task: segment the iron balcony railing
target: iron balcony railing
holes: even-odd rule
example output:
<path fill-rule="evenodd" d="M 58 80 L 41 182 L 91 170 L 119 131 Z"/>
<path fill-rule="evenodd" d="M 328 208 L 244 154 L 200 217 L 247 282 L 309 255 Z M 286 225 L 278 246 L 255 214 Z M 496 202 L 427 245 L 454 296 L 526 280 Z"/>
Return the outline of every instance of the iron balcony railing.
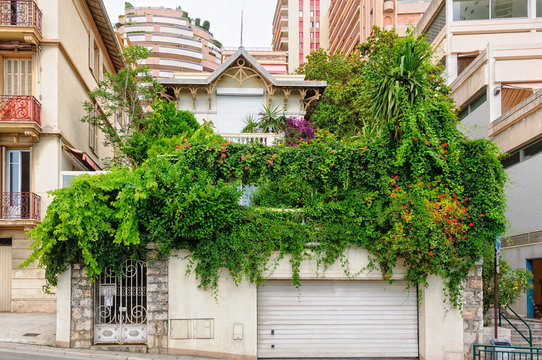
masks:
<path fill-rule="evenodd" d="M 494 345 L 485 345 L 473 344 L 473 360 L 542 360 L 542 348 L 512 346 Z"/>
<path fill-rule="evenodd" d="M 0 121 L 32 121 L 41 126 L 41 104 L 32 96 L 22 96 L 0 95 Z"/>
<path fill-rule="evenodd" d="M 1 18 L 0 26 L 14 26 L 35 27 L 41 34 L 42 30 L 42 13 L 33 0 L 0 0 Z"/>
<path fill-rule="evenodd" d="M 41 221 L 41 197 L 35 193 L 27 192 L 1 192 L 0 220 L 34 220 Z"/>

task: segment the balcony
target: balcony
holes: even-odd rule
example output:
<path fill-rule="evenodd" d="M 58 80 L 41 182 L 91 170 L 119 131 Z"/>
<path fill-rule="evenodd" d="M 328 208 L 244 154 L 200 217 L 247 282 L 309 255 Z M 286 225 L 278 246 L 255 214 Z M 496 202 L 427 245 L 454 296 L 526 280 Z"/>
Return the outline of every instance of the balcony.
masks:
<path fill-rule="evenodd" d="M 41 104 L 32 96 L 22 96 L 0 95 L 0 135 L 7 135 L 11 136 L 15 135 L 18 137 L 22 135 L 30 138 L 31 142 L 37 142 L 39 139 L 39 134 L 41 130 Z"/>
<path fill-rule="evenodd" d="M 394 1 L 392 0 L 385 0 L 383 6 L 383 11 L 386 12 L 393 12 L 394 8 Z"/>
<path fill-rule="evenodd" d="M 41 220 L 41 197 L 35 193 L 27 192 L 2 192 L 0 199 L 0 221 L 15 221 L 26 220 L 30 222 L 39 221 Z"/>
<path fill-rule="evenodd" d="M 37 45 L 42 38 L 42 13 L 33 0 L 0 0 L 0 39 L 5 40 L 15 40 L 35 44 Z"/>

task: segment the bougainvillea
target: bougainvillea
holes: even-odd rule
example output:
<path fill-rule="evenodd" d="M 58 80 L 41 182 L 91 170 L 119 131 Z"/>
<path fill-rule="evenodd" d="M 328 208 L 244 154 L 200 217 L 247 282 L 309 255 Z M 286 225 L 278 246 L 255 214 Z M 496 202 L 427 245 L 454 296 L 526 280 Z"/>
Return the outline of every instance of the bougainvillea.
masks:
<path fill-rule="evenodd" d="M 282 127 L 284 132 L 284 144 L 287 146 L 296 146 L 303 142 L 308 142 L 314 139 L 315 133 L 315 129 L 312 124 L 309 120 L 301 119 L 294 117 L 287 117 Z"/>

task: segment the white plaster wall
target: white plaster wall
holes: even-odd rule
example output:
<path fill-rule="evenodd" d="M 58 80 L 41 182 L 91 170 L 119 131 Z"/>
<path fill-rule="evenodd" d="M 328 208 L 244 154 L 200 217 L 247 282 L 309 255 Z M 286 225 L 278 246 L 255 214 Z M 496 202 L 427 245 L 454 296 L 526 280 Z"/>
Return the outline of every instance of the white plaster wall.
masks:
<path fill-rule="evenodd" d="M 490 102 L 486 101 L 472 112 L 465 118 L 459 123 L 458 128 L 466 135 L 470 138 L 474 139 L 483 138 L 488 138 L 489 114 L 489 103 Z"/>
<path fill-rule="evenodd" d="M 459 310 L 451 308 L 446 302 L 442 290 L 444 285 L 442 279 L 431 275 L 428 279 L 429 286 L 422 289 L 423 299 L 419 309 L 419 324 L 420 360 L 463 360 L 463 320 Z"/>
<path fill-rule="evenodd" d="M 33 191 L 41 197 L 41 210 L 42 220 L 45 215 L 45 211 L 47 207 L 52 201 L 52 197 L 47 194 L 48 191 L 59 188 L 60 157 L 60 151 L 59 138 L 55 136 L 41 136 L 39 143 L 33 145 L 32 150 L 32 175 L 34 183 L 34 187 Z"/>
<path fill-rule="evenodd" d="M 542 183 L 540 180 L 542 177 L 542 153 L 510 167 L 507 170 L 510 179 L 505 188 L 505 193 L 508 207 L 506 215 L 509 222 L 508 235 L 515 235 L 529 232 L 542 230 L 542 219 L 540 215 L 542 200 Z M 522 267 L 526 266 L 523 263 Z"/>
<path fill-rule="evenodd" d="M 257 347 L 256 315 L 257 295 L 256 286 L 244 281 L 237 287 L 225 270 L 220 276 L 218 299 L 214 298 L 212 292 L 197 287 L 199 283 L 194 274 L 185 276 L 187 261 L 182 259 L 186 252 L 179 252 L 177 257 L 171 257 L 169 261 L 169 320 L 177 319 L 210 318 L 214 319 L 214 339 L 206 339 L 173 340 L 169 337 L 169 348 L 171 353 L 179 353 L 183 352 L 189 354 L 194 351 L 198 351 L 200 355 L 215 353 L 221 354 L 226 353 L 256 357 Z M 244 325 L 243 340 L 233 340 L 233 326 L 236 322 Z"/>
<path fill-rule="evenodd" d="M 175 354 L 221 356 L 229 356 L 235 358 L 255 359 L 257 355 L 257 289 L 255 285 L 243 280 L 237 287 L 225 271 L 220 275 L 218 297 L 214 298 L 211 292 L 198 288 L 199 282 L 194 275 L 186 276 L 186 267 L 189 261 L 184 259 L 188 252 L 182 251 L 169 259 L 169 320 L 174 319 L 214 319 L 214 339 L 192 339 L 176 340 L 169 338 L 169 352 Z M 420 359 L 429 360 L 463 360 L 463 321 L 459 310 L 449 308 L 443 294 L 443 281 L 436 277 L 429 277 L 429 288 L 423 290 L 423 301 L 419 309 Z M 327 270 L 317 270 L 315 261 L 309 261 L 302 264 L 299 275 L 302 280 L 331 279 L 344 280 L 349 279 L 339 262 L 329 266 Z M 351 248 L 346 253 L 349 263 L 349 272 L 354 273 L 367 266 L 369 258 L 365 250 L 358 248 Z M 266 274 L 272 279 L 292 279 L 291 267 L 288 258 L 283 258 L 272 273 Z M 382 275 L 377 271 L 373 272 L 363 271 L 353 279 L 362 280 L 382 280 Z M 244 327 L 243 340 L 233 340 L 233 323 L 241 323 Z M 401 280 L 406 270 L 400 266 L 395 269 L 396 278 Z"/>
<path fill-rule="evenodd" d="M 56 345 L 59 347 L 69 347 L 70 343 L 70 334 L 71 312 L 71 269 L 69 269 L 58 276 L 58 282 L 56 291 L 57 295 L 56 337 Z"/>

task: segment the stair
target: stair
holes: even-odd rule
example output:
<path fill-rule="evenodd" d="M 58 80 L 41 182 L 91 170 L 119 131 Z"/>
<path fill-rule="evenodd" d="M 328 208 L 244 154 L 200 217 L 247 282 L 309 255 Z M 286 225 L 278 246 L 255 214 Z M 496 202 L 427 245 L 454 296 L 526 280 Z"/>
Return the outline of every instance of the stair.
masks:
<path fill-rule="evenodd" d="M 533 347 L 542 347 L 542 320 L 524 319 L 528 324 L 531 328 L 532 333 Z M 506 328 L 511 329 L 511 339 L 512 345 L 517 346 L 529 346 L 527 342 L 523 339 L 519 333 L 515 330 L 504 319 L 501 326 Z M 512 323 L 528 338 L 528 330 L 524 323 L 517 319 L 509 318 Z"/>

